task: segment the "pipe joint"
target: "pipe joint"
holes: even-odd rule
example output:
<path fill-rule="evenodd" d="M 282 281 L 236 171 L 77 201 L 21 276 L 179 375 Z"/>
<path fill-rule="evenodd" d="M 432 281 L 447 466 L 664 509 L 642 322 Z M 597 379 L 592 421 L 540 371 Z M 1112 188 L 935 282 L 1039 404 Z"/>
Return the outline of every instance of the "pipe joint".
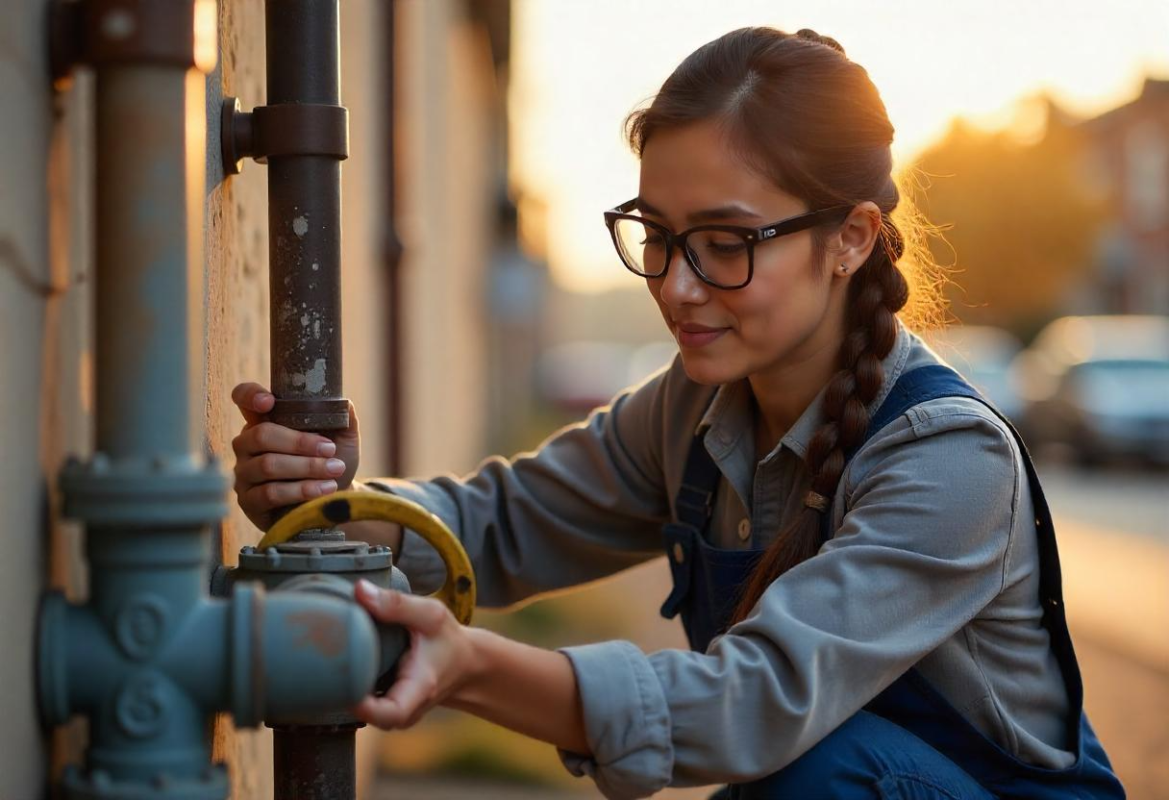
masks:
<path fill-rule="evenodd" d="M 54 81 L 59 83 L 67 79 L 73 68 L 80 65 L 157 64 L 196 69 L 208 74 L 215 68 L 217 49 L 217 14 L 215 0 L 55 0 L 50 7 L 50 64 Z"/>
<path fill-rule="evenodd" d="M 118 526 L 137 527 L 154 526 L 182 527 L 207 525 L 227 515 L 227 479 L 214 460 L 201 465 L 189 458 L 111 459 L 99 451 L 87 462 L 71 460 L 62 467 L 59 480 L 64 497 L 64 516 L 101 527 Z"/>

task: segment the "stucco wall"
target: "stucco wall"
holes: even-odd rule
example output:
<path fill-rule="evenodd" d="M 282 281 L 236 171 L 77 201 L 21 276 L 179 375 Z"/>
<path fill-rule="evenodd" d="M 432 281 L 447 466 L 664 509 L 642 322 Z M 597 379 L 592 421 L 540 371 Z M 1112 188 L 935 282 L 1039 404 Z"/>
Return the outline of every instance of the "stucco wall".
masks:
<path fill-rule="evenodd" d="M 51 748 L 39 729 L 34 707 L 32 643 L 38 595 L 52 584 L 76 597 L 84 589 L 77 526 L 59 522 L 55 477 L 67 453 L 87 453 L 91 424 L 89 237 L 92 92 L 87 80 L 77 80 L 69 91 L 54 96 L 49 86 L 43 28 L 46 5 L 42 0 L 9 0 L 3 6 L 0 40 L 0 174 L 0 439 L 8 455 L 0 466 L 0 506 L 4 511 L 0 573 L 0 638 L 9 644 L 0 650 L 0 797 L 33 798 L 40 796 Z M 76 724 L 54 735 L 65 745 L 80 738 Z"/>
<path fill-rule="evenodd" d="M 82 720 L 43 738 L 36 720 L 31 656 L 37 599 L 46 585 L 61 587 L 75 600 L 86 594 L 79 526 L 59 519 L 56 476 L 66 455 L 86 456 L 92 447 L 92 291 L 93 85 L 83 71 L 66 92 L 51 92 L 43 43 L 47 0 L 7 0 L 0 29 L 0 231 L 0 426 L 7 457 L 0 462 L 0 500 L 5 512 L 0 578 L 0 637 L 20 645 L 0 649 L 0 797 L 41 797 L 51 764 L 79 760 L 86 739 Z M 484 362 L 481 335 L 482 285 L 490 248 L 492 192 L 489 147 L 488 54 L 465 21 L 461 0 L 400 0 L 398 24 L 400 211 L 406 247 L 406 394 L 408 471 L 468 468 L 482 451 Z M 268 380 L 268 340 L 266 167 L 248 162 L 242 174 L 223 181 L 218 138 L 220 101 L 225 94 L 238 96 L 246 110 L 264 102 L 263 0 L 220 2 L 220 61 L 207 80 L 207 160 L 203 338 L 206 444 L 230 472 L 234 461 L 229 443 L 241 425 L 229 391 L 239 380 Z M 342 6 L 342 101 L 351 111 L 350 159 L 343 168 L 343 279 L 345 391 L 360 411 L 364 436 L 363 474 L 385 473 L 387 452 L 384 227 L 385 92 L 382 86 L 386 5 L 378 0 L 345 0 Z M 236 732 L 226 718 L 215 722 L 215 756 L 231 763 L 234 798 L 271 797 L 271 745 L 267 730 Z M 235 507 L 219 529 L 222 561 L 234 564 L 239 546 L 257 541 L 258 533 Z M 369 775 L 377 737 L 363 733 L 358 751 L 362 778 Z"/>

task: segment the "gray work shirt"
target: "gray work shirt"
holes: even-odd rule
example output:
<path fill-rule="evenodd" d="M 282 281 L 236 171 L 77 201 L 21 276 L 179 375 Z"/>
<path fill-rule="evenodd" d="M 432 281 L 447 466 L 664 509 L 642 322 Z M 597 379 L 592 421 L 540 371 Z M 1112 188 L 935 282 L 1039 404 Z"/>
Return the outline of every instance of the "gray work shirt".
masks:
<path fill-rule="evenodd" d="M 829 509 L 834 535 L 815 556 L 775 580 L 748 617 L 712 642 L 706 653 L 670 649 L 647 655 L 631 643 L 618 641 L 566 648 L 578 679 L 590 756 L 561 752 L 570 771 L 592 776 L 607 798 L 642 797 L 666 787 L 746 781 L 772 773 L 796 759 L 914 665 L 970 722 L 1007 752 L 1029 763 L 1059 769 L 1075 762 L 1064 738 L 1068 699 L 1041 617 L 1034 511 L 1020 450 L 1004 424 L 979 402 L 953 397 L 921 403 L 881 430 L 850 460 Z M 534 453 L 487 460 L 468 477 L 381 481 L 381 486 L 436 513 L 461 539 L 475 567 L 480 602 L 501 607 L 536 594 L 597 579 L 663 554 L 662 524 L 671 518 L 689 445 L 699 430 L 723 477 L 711 527 L 718 547 L 766 547 L 800 508 L 811 478 L 803 458 L 822 417 L 818 396 L 771 453 L 755 458 L 753 404 L 746 380 L 714 388 L 691 382 L 676 358 L 673 364 L 549 439 Z M 902 372 L 941 361 L 919 338 L 900 326 L 894 348 L 884 361 L 885 384 L 869 410 L 874 412 Z M 435 588 L 445 571 L 433 549 L 407 530 L 399 563 L 418 591 Z"/>

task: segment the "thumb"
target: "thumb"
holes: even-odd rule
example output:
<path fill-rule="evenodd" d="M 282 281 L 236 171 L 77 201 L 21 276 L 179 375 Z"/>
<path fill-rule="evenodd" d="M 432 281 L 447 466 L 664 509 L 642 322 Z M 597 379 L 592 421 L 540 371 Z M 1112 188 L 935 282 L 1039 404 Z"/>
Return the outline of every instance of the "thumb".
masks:
<path fill-rule="evenodd" d="M 425 634 L 437 631 L 448 612 L 445 606 L 440 602 L 431 598 L 417 596 L 389 589 L 382 589 L 362 578 L 356 585 L 355 594 L 357 600 L 376 619 L 382 622 L 396 623 Z"/>

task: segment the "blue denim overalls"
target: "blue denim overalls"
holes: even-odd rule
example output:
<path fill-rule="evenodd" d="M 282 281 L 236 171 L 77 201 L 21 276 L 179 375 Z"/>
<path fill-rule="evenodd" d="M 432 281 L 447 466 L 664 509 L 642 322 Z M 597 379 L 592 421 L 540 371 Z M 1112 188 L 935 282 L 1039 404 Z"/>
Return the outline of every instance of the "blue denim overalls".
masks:
<path fill-rule="evenodd" d="M 788 767 L 756 781 L 726 787 L 714 797 L 735 800 L 783 798 L 1039 798 L 1122 798 L 1126 795 L 1082 709 L 1082 681 L 1067 627 L 1062 599 L 1061 574 L 1051 515 L 1030 457 L 1016 431 L 1005 419 L 1022 452 L 1035 506 L 1040 565 L 1040 598 L 1049 635 L 1069 696 L 1068 742 L 1078 758 L 1070 768 L 1055 770 L 1036 767 L 1014 758 L 975 728 L 912 667 L 864 708 Z M 762 550 L 724 550 L 710 546 L 704 535 L 710 520 L 720 473 L 698 435 L 691 445 L 681 487 L 675 505 L 678 522 L 665 525 L 664 532 L 674 586 L 661 611 L 669 619 L 680 613 L 691 647 L 703 653 L 713 638 L 727 628 L 734 601 Z M 903 374 L 871 421 L 866 439 L 915 405 L 936 398 L 961 396 L 987 402 L 948 366 L 930 365 Z M 830 534 L 825 513 L 824 540 Z"/>

